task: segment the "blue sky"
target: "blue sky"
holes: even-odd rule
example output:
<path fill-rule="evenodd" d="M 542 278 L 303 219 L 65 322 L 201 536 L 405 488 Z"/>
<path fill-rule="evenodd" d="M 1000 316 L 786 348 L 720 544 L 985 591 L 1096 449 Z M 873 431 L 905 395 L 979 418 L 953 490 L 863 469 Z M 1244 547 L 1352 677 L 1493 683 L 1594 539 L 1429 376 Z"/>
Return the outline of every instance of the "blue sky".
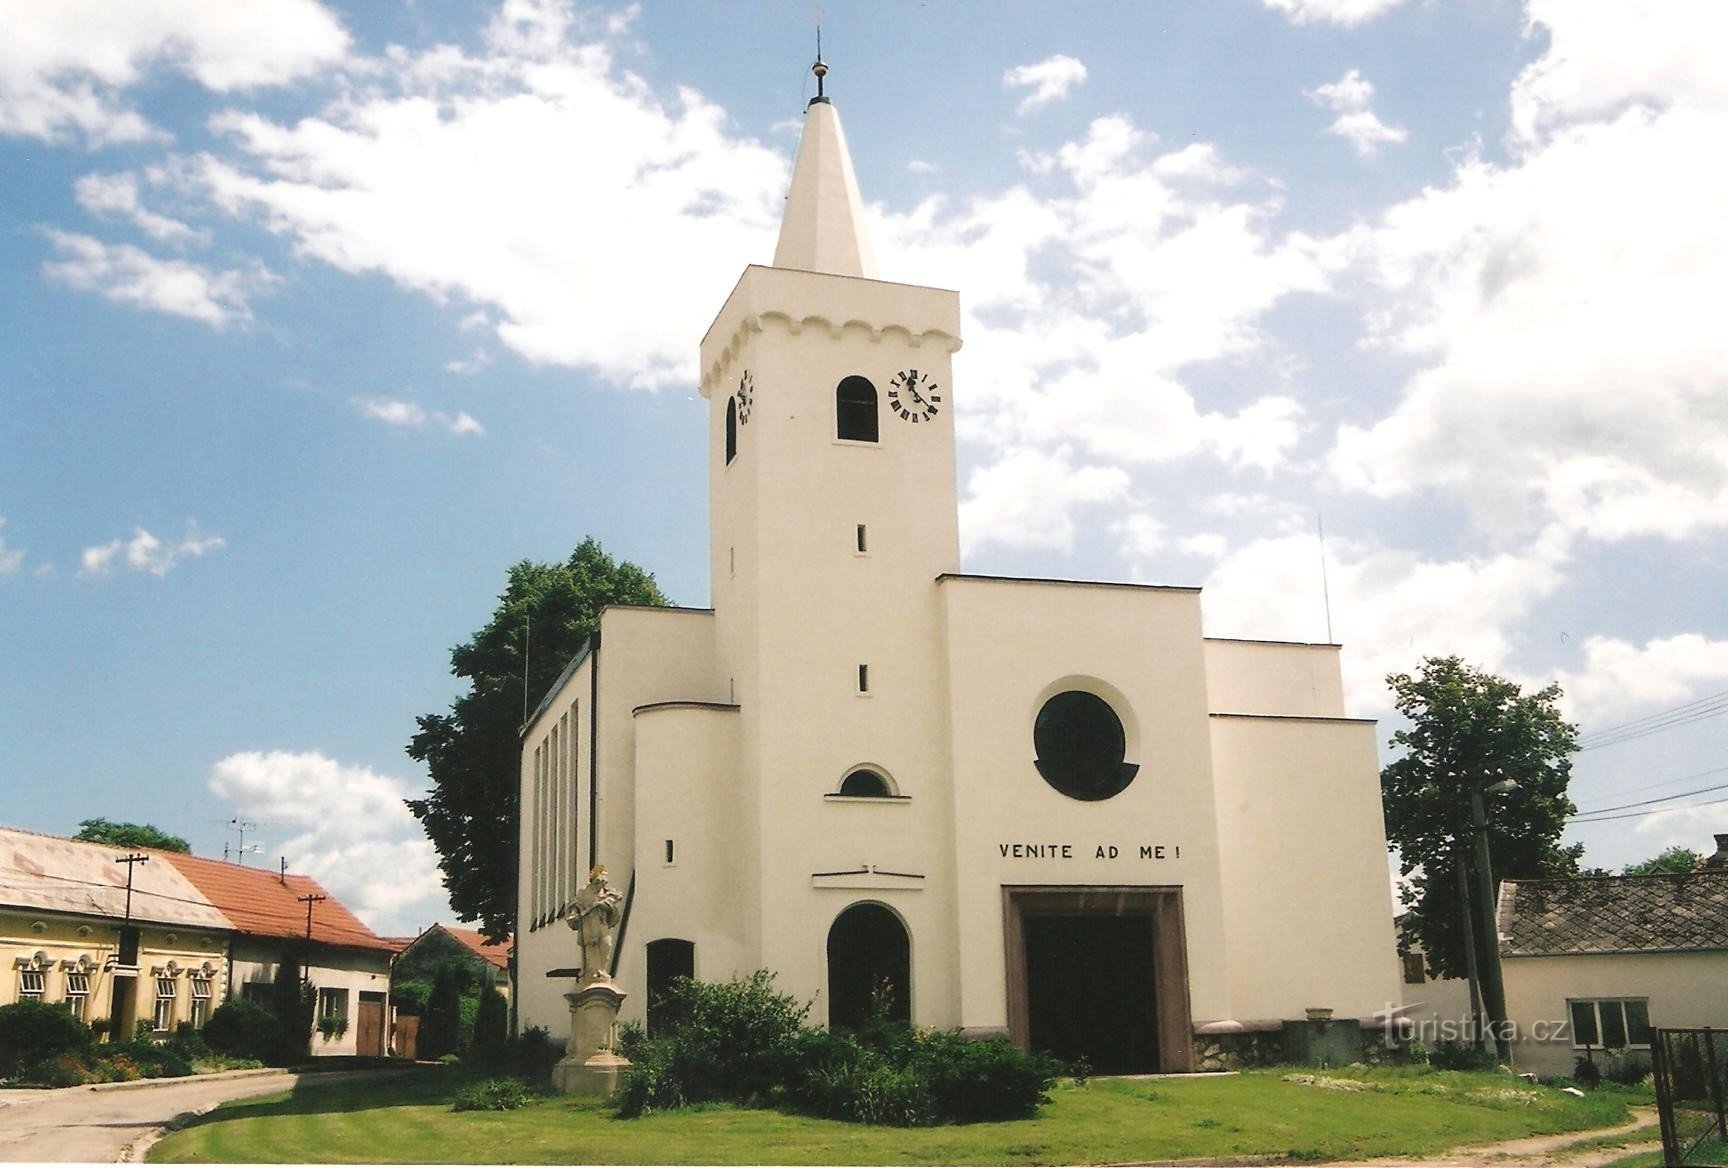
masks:
<path fill-rule="evenodd" d="M 744 264 L 768 260 L 804 101 L 815 26 L 809 4 L 377 3 L 1 2 L 0 179 L 0 821 L 58 834 L 88 815 L 153 821 L 217 856 L 241 816 L 267 864 L 283 853 L 387 932 L 447 919 L 429 848 L 399 804 L 426 781 L 402 750 L 419 715 L 454 696 L 447 652 L 488 617 L 510 562 L 564 557 L 585 534 L 651 570 L 678 603 L 707 603 L 704 411 L 693 390 L 696 343 Z M 1203 584 L 1211 634 L 1325 640 L 1317 517 L 1324 517 L 1326 582 L 1354 713 L 1386 717 L 1385 674 L 1447 652 L 1535 685 L 1558 679 L 1585 734 L 1728 692 L 1728 328 L 1727 80 L 1710 53 L 1728 31 L 1722 6 L 1491 0 L 1222 0 L 1206 4 L 826 4 L 822 35 L 885 277 L 959 288 L 968 317 L 956 381 L 964 567 L 979 572 Z M 1586 810 L 1675 795 L 1692 806 L 1575 827 L 1592 863 L 1614 866 L 1727 830 L 1728 719 L 1707 717 L 1580 755 L 1574 796 Z"/>

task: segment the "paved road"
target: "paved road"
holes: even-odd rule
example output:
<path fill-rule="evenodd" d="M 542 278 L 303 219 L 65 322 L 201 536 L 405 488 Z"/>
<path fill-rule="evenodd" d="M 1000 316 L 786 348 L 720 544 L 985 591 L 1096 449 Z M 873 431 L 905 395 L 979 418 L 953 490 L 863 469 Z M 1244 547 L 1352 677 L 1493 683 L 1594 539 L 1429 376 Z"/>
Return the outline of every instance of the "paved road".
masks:
<path fill-rule="evenodd" d="M 302 1073 L 270 1071 L 46 1091 L 0 1093 L 0 1162 L 116 1162 L 132 1145 L 180 1115 L 207 1110 L 228 1100 L 290 1089 L 303 1081 L 309 1085 L 337 1085 L 364 1078 L 404 1073 L 395 1069 Z"/>

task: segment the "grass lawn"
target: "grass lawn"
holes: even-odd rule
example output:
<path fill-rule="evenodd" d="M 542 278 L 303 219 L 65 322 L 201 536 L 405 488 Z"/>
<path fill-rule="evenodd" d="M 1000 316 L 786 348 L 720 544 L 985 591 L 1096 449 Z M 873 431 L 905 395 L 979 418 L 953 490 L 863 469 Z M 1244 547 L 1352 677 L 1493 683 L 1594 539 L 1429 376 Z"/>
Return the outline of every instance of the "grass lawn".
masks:
<path fill-rule="evenodd" d="M 916 1129 L 869 1127 L 733 1107 L 706 1107 L 620 1120 L 602 1103 L 549 1098 L 512 1113 L 450 1112 L 448 1100 L 458 1081 L 450 1071 L 358 1089 L 311 1088 L 227 1104 L 154 1146 L 150 1162 L 294 1162 L 986 1164 L 1090 1163 L 1259 1156 L 1308 1161 L 1438 1153 L 1446 1149 L 1531 1135 L 1605 1127 L 1629 1119 L 1628 1104 L 1649 1103 L 1649 1091 L 1605 1086 L 1581 1099 L 1495 1075 L 1431 1071 L 1427 1068 L 1354 1068 L 1310 1073 L 1281 1069 L 1220 1078 L 1145 1080 L 1099 1079 L 1082 1086 L 1059 1084 L 1036 1120 Z"/>

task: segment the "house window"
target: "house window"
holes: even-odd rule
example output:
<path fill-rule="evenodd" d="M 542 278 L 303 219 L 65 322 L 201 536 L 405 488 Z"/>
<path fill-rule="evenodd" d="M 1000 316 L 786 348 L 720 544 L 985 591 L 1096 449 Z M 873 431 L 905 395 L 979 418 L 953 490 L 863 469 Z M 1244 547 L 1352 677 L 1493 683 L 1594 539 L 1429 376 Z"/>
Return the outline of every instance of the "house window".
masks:
<path fill-rule="evenodd" d="M 45 976 L 42 971 L 26 969 L 19 972 L 19 1000 L 41 1001 L 45 987 Z"/>
<path fill-rule="evenodd" d="M 868 553 L 867 528 L 865 524 L 860 523 L 856 525 L 856 551 L 859 553 Z"/>
<path fill-rule="evenodd" d="M 876 443 L 879 438 L 879 426 L 876 388 L 864 377 L 850 376 L 841 381 L 836 392 L 836 434 L 839 439 Z"/>
<path fill-rule="evenodd" d="M 208 1019 L 209 1003 L 212 996 L 212 980 L 205 978 L 194 978 L 191 983 L 191 1008 L 190 1021 L 193 1029 L 198 1030 L 202 1029 Z"/>
<path fill-rule="evenodd" d="M 664 863 L 667 865 L 672 865 L 676 862 L 675 858 L 676 854 L 675 840 L 671 839 L 664 839 Z"/>
<path fill-rule="evenodd" d="M 1424 984 L 1425 979 L 1424 959 L 1422 953 L 1406 953 L 1401 955 L 1404 984 L 1417 985 Z"/>
<path fill-rule="evenodd" d="M 175 979 L 171 977 L 159 976 L 156 979 L 157 988 L 153 1027 L 156 1032 L 165 1032 L 172 1029 L 177 986 Z"/>
<path fill-rule="evenodd" d="M 346 1019 L 347 1007 L 349 991 L 345 989 L 319 989 L 318 1017 L 320 1021 L 328 1019 Z"/>
<path fill-rule="evenodd" d="M 725 460 L 728 465 L 735 459 L 737 451 L 737 407 L 736 398 L 728 398 L 725 421 Z"/>
<path fill-rule="evenodd" d="M 870 688 L 869 681 L 869 665 L 862 663 L 858 665 L 857 684 L 858 688 L 857 692 L 861 694 L 868 693 Z"/>
<path fill-rule="evenodd" d="M 66 976 L 65 1006 L 69 1014 L 76 1019 L 84 1021 L 87 1015 L 87 1003 L 89 991 L 89 976 L 81 972 L 68 972 Z"/>
<path fill-rule="evenodd" d="M 1597 1047 L 1609 1049 L 1622 1049 L 1628 1047 L 1649 1047 L 1652 1035 L 1648 1011 L 1648 1000 L 1644 998 L 1569 1000 L 1568 1005 L 1572 1028 L 1574 1047 Z"/>

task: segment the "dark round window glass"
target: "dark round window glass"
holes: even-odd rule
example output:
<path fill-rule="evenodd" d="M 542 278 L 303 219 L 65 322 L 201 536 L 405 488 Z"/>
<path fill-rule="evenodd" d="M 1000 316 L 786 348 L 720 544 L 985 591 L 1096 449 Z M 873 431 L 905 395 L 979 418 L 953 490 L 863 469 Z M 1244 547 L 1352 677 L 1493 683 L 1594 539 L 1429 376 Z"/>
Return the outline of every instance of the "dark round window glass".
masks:
<path fill-rule="evenodd" d="M 1125 762 L 1125 734 L 1121 721 L 1109 704 L 1094 694 L 1082 691 L 1067 691 L 1050 698 L 1039 711 L 1034 724 L 1035 765 L 1043 778 L 1060 793 L 1081 800 L 1102 800 L 1123 791 L 1137 773 L 1138 765 Z"/>
<path fill-rule="evenodd" d="M 891 793 L 886 781 L 881 775 L 869 770 L 859 770 L 848 774 L 844 779 L 839 793 L 844 796 L 869 797 L 887 797 Z"/>

